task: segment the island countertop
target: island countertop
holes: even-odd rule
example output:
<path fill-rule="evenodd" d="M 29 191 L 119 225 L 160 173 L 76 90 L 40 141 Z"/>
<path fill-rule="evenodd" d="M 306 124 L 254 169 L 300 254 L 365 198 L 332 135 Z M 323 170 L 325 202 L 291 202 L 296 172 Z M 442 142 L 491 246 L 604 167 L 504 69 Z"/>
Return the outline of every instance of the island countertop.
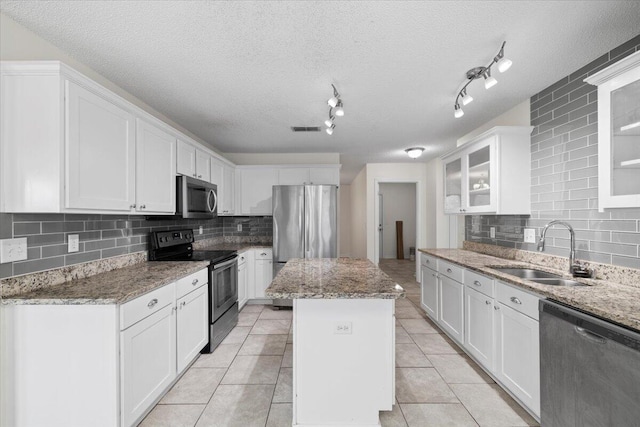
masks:
<path fill-rule="evenodd" d="M 405 290 L 393 281 L 389 276 L 368 260 L 348 258 L 324 258 L 320 259 L 295 259 L 289 260 L 264 293 L 267 298 L 282 299 L 396 299 L 405 297 Z"/>

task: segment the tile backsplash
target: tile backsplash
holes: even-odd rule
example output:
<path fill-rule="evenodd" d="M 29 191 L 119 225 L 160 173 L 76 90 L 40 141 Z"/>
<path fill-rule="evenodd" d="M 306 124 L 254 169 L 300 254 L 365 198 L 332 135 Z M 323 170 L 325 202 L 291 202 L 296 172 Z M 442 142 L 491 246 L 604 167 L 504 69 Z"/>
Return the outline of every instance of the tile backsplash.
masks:
<path fill-rule="evenodd" d="M 225 236 L 262 236 L 270 238 L 272 234 L 272 217 L 220 217 L 210 220 L 146 220 L 144 216 L 128 215 L 72 214 L 17 214 L 0 214 L 0 239 L 19 237 L 27 237 L 28 259 L 24 261 L 0 264 L 0 279 L 40 271 L 131 253 L 148 251 L 148 235 L 150 231 L 165 230 L 171 228 L 193 228 L 196 240 Z M 78 252 L 67 253 L 68 234 L 79 234 L 80 246 Z M 242 224 L 242 232 L 237 232 L 237 224 Z M 203 226 L 203 234 L 198 234 L 199 226 Z"/>
<path fill-rule="evenodd" d="M 531 216 L 466 216 L 465 221 L 465 240 L 535 251 L 535 244 L 523 243 L 523 228 L 535 228 L 537 236 L 543 226 L 552 219 L 560 219 L 570 223 L 575 230 L 577 258 L 596 262 L 640 269 L 640 209 L 610 209 L 603 213 L 598 213 L 598 177 L 597 88 L 584 82 L 584 78 L 601 70 L 640 49 L 639 35 L 555 83 L 531 98 L 531 124 L 534 128 L 531 139 Z M 569 232 L 558 226 L 548 229 L 545 252 L 553 255 L 568 256 L 570 243 Z M 496 239 L 490 239 L 490 227 L 496 227 Z"/>

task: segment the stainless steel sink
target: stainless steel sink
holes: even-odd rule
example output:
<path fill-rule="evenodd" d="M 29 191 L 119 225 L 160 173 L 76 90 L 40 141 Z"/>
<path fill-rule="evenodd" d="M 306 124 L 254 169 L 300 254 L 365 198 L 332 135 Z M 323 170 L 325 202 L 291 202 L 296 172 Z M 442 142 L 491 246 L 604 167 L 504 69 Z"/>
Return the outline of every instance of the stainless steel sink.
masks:
<path fill-rule="evenodd" d="M 572 280 L 568 279 L 558 278 L 539 278 L 535 279 L 527 279 L 534 282 L 546 285 L 559 286 L 588 286 L 588 285 Z"/>
<path fill-rule="evenodd" d="M 557 274 L 549 273 L 544 271 L 526 268 L 500 267 L 494 267 L 494 269 L 507 274 L 526 279 L 530 280 L 535 279 L 546 279 L 553 278 L 560 279 L 563 277 Z"/>
<path fill-rule="evenodd" d="M 573 280 L 561 278 L 562 276 L 544 271 L 527 268 L 499 267 L 494 267 L 494 269 L 504 273 L 541 284 L 553 286 L 589 286 Z"/>

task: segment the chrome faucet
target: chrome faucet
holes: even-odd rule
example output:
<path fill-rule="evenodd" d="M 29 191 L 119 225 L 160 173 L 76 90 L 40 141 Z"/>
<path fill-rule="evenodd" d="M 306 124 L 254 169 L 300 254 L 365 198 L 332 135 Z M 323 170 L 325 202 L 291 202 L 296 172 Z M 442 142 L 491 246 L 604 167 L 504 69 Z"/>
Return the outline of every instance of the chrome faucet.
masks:
<path fill-rule="evenodd" d="M 554 225 L 563 225 L 569 230 L 570 234 L 570 243 L 569 266 L 569 272 L 573 275 L 575 263 L 575 233 L 571 225 L 563 221 L 557 220 L 553 220 L 548 223 L 544 227 L 540 234 L 540 238 L 538 243 L 537 248 L 540 252 L 544 251 L 545 242 L 545 238 L 548 228 Z"/>

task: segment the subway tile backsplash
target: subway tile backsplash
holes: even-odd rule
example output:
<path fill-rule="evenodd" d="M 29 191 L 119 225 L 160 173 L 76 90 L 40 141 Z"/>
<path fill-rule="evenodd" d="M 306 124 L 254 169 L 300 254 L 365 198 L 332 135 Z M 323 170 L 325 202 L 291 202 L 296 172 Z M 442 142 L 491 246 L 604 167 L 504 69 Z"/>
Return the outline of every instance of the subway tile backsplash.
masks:
<path fill-rule="evenodd" d="M 40 271 L 137 252 L 148 251 L 148 235 L 150 231 L 165 230 L 171 228 L 193 228 L 196 240 L 225 236 L 262 236 L 270 238 L 272 234 L 272 217 L 221 217 L 211 220 L 146 220 L 144 216 L 126 215 L 58 214 L 0 214 L 0 239 L 19 237 L 27 237 L 28 259 L 24 261 L 0 264 L 0 279 Z M 78 234 L 80 241 L 79 252 L 68 253 L 67 247 L 68 234 Z M 237 224 L 242 224 L 242 232 L 237 232 Z M 198 234 L 199 226 L 203 226 L 203 234 Z"/>
<path fill-rule="evenodd" d="M 536 244 L 523 243 L 524 228 L 535 228 L 537 236 L 546 223 L 553 219 L 561 219 L 571 224 L 576 233 L 576 255 L 578 259 L 640 269 L 640 209 L 611 209 L 603 213 L 598 212 L 597 88 L 582 81 L 585 77 L 603 69 L 630 54 L 640 50 L 640 35 L 558 81 L 531 98 L 531 124 L 534 128 L 531 139 L 532 180 L 531 195 L 531 216 L 465 216 L 465 240 L 535 251 Z M 570 243 L 568 230 L 560 227 L 552 227 L 547 234 L 545 253 L 568 257 Z M 490 227 L 496 227 L 496 239 L 490 239 Z"/>

